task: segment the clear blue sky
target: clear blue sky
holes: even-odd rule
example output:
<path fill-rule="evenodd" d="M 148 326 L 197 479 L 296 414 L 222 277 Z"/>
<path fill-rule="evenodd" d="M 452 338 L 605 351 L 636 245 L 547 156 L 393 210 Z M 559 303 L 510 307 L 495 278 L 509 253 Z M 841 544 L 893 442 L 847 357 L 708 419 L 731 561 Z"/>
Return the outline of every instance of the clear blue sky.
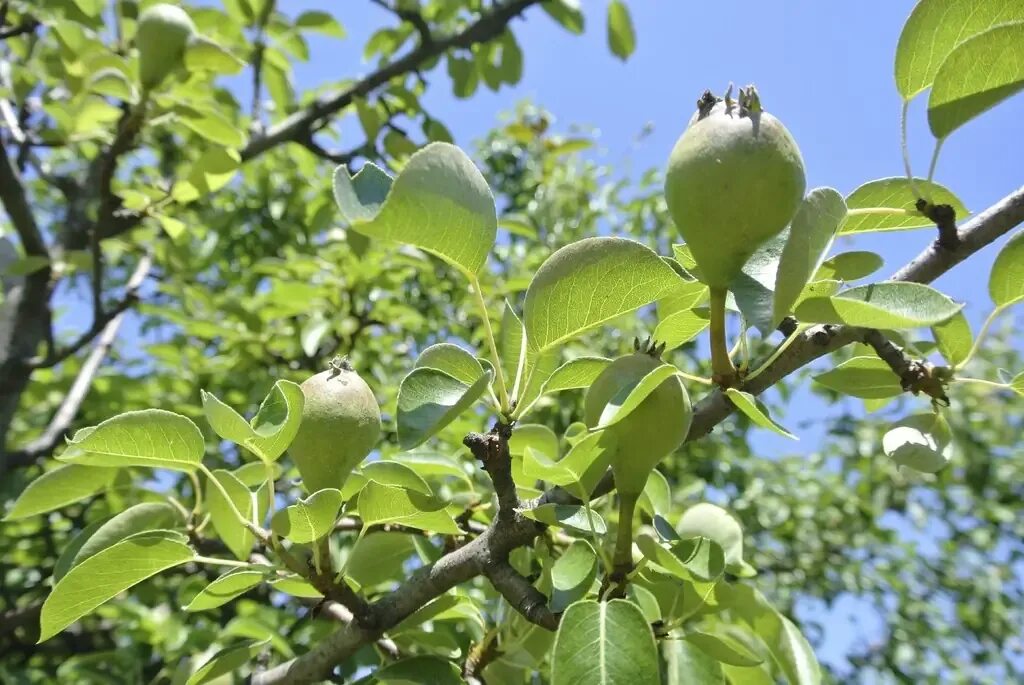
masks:
<path fill-rule="evenodd" d="M 583 0 L 588 25 L 584 36 L 571 36 L 535 7 L 514 27 L 526 57 L 523 80 L 494 94 L 482 87 L 470 101 L 454 98 L 443 64 L 428 76 L 432 85 L 423 104 L 450 127 L 458 144 L 468 148 L 520 100 L 528 98 L 554 113 L 560 125 L 583 124 L 599 130 L 600 149 L 589 154 L 613 165 L 628 157 L 635 173 L 662 164 L 692 110 L 695 99 L 706 87 L 721 92 L 729 82 L 757 84 L 766 108 L 784 121 L 800 144 L 806 163 L 809 187 L 829 185 L 846 194 L 867 180 L 903 174 L 899 143 L 899 100 L 893 80 L 893 59 L 899 33 L 914 4 L 913 0 L 868 0 L 861 2 L 824 2 L 817 0 L 706 2 L 657 2 L 634 0 L 630 5 L 639 42 L 636 52 L 625 64 L 612 56 L 606 46 L 603 0 Z M 1024 120 L 1024 97 L 1017 97 L 958 130 L 945 145 L 935 179 L 955 191 L 972 211 L 982 210 L 1023 183 L 1024 136 L 1020 135 L 1020 121 Z M 360 59 L 363 42 L 390 16 L 369 3 L 347 2 L 336 14 L 350 34 L 345 42 L 314 40 L 311 62 L 298 68 L 299 84 L 373 70 Z M 830 627 L 820 657 L 843 668 L 843 655 L 854 643 L 883 637 L 878 619 L 859 601 L 845 597 L 822 623 Z M 975 330 L 990 308 L 985 282 L 997 248 L 990 247 L 936 284 L 966 306 Z M 789 401 L 784 420 L 791 428 L 816 417 L 819 428 L 802 430 L 799 445 L 764 433 L 758 443 L 770 453 L 814 449 L 823 429 L 821 404 L 802 391 Z M 882 234 L 836 246 L 842 249 L 872 249 L 886 257 L 886 276 L 919 252 L 934 236 L 930 230 Z M 933 142 L 926 124 L 926 94 L 911 106 L 909 136 L 915 172 L 925 176 Z M 637 144 L 637 134 L 650 123 L 654 132 Z M 295 10 L 326 3 L 294 3 Z"/>

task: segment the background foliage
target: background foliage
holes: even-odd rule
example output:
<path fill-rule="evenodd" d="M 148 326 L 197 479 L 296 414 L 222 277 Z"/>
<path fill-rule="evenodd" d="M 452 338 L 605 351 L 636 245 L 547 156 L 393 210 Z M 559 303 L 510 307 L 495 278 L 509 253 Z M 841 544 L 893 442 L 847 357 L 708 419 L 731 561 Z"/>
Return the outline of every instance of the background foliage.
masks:
<path fill-rule="evenodd" d="M 145 127 L 131 131 L 134 2 L 78 2 L 0 2 L 4 225 L 0 225 L 4 288 L 0 343 L 0 493 L 8 511 L 27 486 L 52 469 L 66 433 L 132 410 L 155 406 L 186 414 L 205 430 L 207 463 L 233 469 L 245 463 L 239 449 L 205 428 L 199 393 L 205 389 L 250 417 L 277 379 L 300 382 L 336 355 L 346 353 L 375 391 L 385 417 L 380 457 L 397 455 L 397 386 L 420 351 L 437 342 L 455 342 L 483 353 L 485 346 L 471 293 L 449 267 L 415 249 L 363 238 L 342 225 L 329 189 L 333 167 L 374 161 L 395 171 L 423 144 L 452 136 L 420 103 L 427 88 L 450 88 L 461 98 L 518 81 L 525 56 L 514 38 L 517 19 L 557 21 L 573 34 L 583 29 L 573 2 L 396 2 L 393 21 L 371 36 L 364 49 L 372 71 L 297 93 L 294 74 L 313 32 L 344 40 L 344 26 L 327 12 L 292 13 L 284 3 L 238 0 L 190 9 L 199 29 L 224 49 L 161 88 Z M 662 513 L 673 522 L 691 504 L 708 500 L 729 508 L 743 523 L 747 561 L 758 570 L 757 587 L 819 647 L 837 630 L 859 635 L 826 676 L 848 682 L 1005 681 L 1021 677 L 1022 530 L 1019 395 L 979 385 L 957 384 L 948 416 L 955 437 L 954 463 L 935 477 L 916 476 L 883 457 L 878 446 L 892 422 L 926 403 L 903 394 L 863 419 L 861 403 L 814 383 L 831 429 L 825 441 L 767 460 L 749 419 L 731 417 L 707 439 L 690 443 L 658 467 L 671 487 Z M 209 612 L 180 612 L 217 573 L 210 567 L 185 565 L 154 577 L 39 645 L 38 611 L 63 553 L 77 533 L 140 502 L 193 501 L 192 482 L 169 472 L 130 468 L 83 501 L 0 525 L 0 681 L 9 682 L 180 682 L 211 654 L 246 637 L 261 645 L 241 662 L 281 661 L 302 653 L 332 632 L 340 617 L 261 586 Z M 657 170 L 624 179 L 582 154 L 595 143 L 587 132 L 560 126 L 540 107 L 522 105 L 479 142 L 472 154 L 497 199 L 500 239 L 481 278 L 497 328 L 502 297 L 519 306 L 529 281 L 553 250 L 584 237 L 614 232 L 671 255 L 675 232 L 666 216 Z M 339 679 L 365 676 L 367 667 L 422 653 L 464 663 L 499 625 L 499 652 L 487 655 L 482 673 L 488 682 L 516 682 L 545 664 L 552 636 L 520 619 L 481 578 L 459 590 L 461 600 L 429 624 L 389 633 L 390 643 L 365 647 L 341 667 Z M 422 474 L 467 522 L 486 525 L 492 485 L 461 442 L 465 433 L 487 427 L 485 412 L 466 412 L 420 449 Z M 351 570 L 368 591 L 385 591 L 412 567 L 435 559 L 455 541 L 401 529 L 367 536 Z M 657 327 L 659 308 L 649 306 L 570 343 L 563 354 L 616 357 Z M 562 433 L 581 416 L 582 391 L 572 390 L 543 398 L 529 421 Z M 969 366 L 969 375 L 994 380 L 998 369 L 1021 369 L 1013 339 L 999 330 Z M 612 53 L 627 58 L 635 41 L 624 5 L 612 2 L 605 28 Z M 665 356 L 687 373 L 709 375 L 705 357 L 690 340 Z M 827 624 L 825 607 L 852 602 L 872 619 L 851 628 Z M 62 325 L 62 311 L 99 306 L 84 336 Z M 958 112 L 939 103 L 931 123 L 939 136 L 956 127 Z M 204 554 L 224 551 L 209 529 L 191 534 Z M 342 555 L 350 554 L 355 534 L 342 519 L 336 539 Z M 801 372 L 775 386 L 783 399 L 810 375 Z M 358 120 L 359 140 L 338 136 L 337 121 Z M 898 75 L 905 98 L 928 86 Z M 298 491 L 285 471 L 277 491 L 293 500 Z M 1016 20 L 1009 2 L 991 20 Z M 771 349 L 755 337 L 753 355 L 762 359 Z M 838 352 L 836 361 L 872 350 Z"/>

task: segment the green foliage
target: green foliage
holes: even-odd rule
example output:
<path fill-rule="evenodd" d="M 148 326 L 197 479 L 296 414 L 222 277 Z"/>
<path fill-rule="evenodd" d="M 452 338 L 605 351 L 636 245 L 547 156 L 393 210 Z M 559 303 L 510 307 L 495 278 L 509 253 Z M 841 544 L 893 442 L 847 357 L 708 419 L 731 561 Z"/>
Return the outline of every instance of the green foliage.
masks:
<path fill-rule="evenodd" d="M 706 279 L 686 245 L 674 245 L 658 172 L 610 181 L 604 168 L 581 154 L 595 143 L 588 133 L 558 131 L 549 115 L 525 104 L 468 153 L 451 144 L 452 134 L 425 106 L 437 72 L 446 69 L 460 98 L 520 81 L 525 60 L 512 23 L 474 2 L 396 2 L 395 22 L 371 34 L 363 50 L 372 76 L 308 93 L 295 92 L 296 64 L 309 58 L 312 33 L 328 43 L 347 34 L 330 12 L 234 0 L 189 9 L 197 31 L 174 67 L 150 86 L 139 82 L 139 49 L 118 36 L 133 36 L 137 13 L 132 3 L 9 3 L 7 24 L 32 16 L 39 33 L 4 40 L 16 62 L 0 95 L 17 107 L 46 103 L 28 122 L 36 151 L 65 181 L 26 173 L 26 193 L 41 216 L 70 218 L 45 236 L 55 254 L 29 254 L 22 236 L 4 279 L 45 270 L 61 286 L 92 274 L 91 230 L 104 226 L 99 252 L 106 285 L 125 284 L 145 253 L 156 265 L 131 318 L 140 331 L 116 347 L 69 422 L 74 437 L 47 447 L 63 465 L 28 459 L 1 481 L 6 513 L 0 537 L 0 680 L 16 682 L 207 682 L 330 663 L 308 679 L 456 683 L 466 674 L 492 682 L 758 683 L 1012 678 L 1021 610 L 1011 571 L 1022 557 L 1021 464 L 1011 451 L 1021 431 L 1022 363 L 993 321 L 1024 298 L 1020 233 L 1000 249 L 988 283 L 995 310 L 975 338 L 960 305 L 926 284 L 881 281 L 847 288 L 882 268 L 874 251 L 833 252 L 836 235 L 932 227 L 928 206 L 948 205 L 959 220 L 969 213 L 949 188 L 914 176 L 871 180 L 845 198 L 827 187 L 808 192 L 785 232 L 758 249 L 729 284 L 728 326 L 711 326 Z M 1021 87 L 1016 3 L 923 0 L 905 26 L 896 57 L 897 90 L 905 101 L 932 87 L 928 118 L 940 139 Z M 353 357 L 381 405 L 383 429 L 372 454 L 337 487 L 304 492 L 290 447 L 301 425 L 304 380 L 337 354 Z M 867 345 L 834 353 L 806 388 L 828 408 L 828 430 L 796 454 L 763 459 L 757 427 L 795 438 L 813 429 L 786 418 L 783 404 L 803 378 L 781 378 L 845 324 L 879 329 L 936 382 L 951 407 L 906 393 L 906 379 Z M 615 456 L 650 446 L 652 431 L 623 445 L 616 432 L 664 382 L 701 394 L 692 439 L 643 473 L 635 512 L 607 475 Z M 4 438 L 17 452 L 45 431 L 85 364 L 73 356 L 33 370 Z M 830 630 L 817 607 L 850 598 L 878 617 L 885 635 L 848 648 L 849 669 L 813 656 Z M 649 336 L 666 350 L 662 361 L 603 404 L 591 429 L 582 423 L 586 392 L 632 342 Z M 737 387 L 714 388 L 697 337 L 706 329 L 737 334 Z M 608 48 L 624 60 L 637 42 L 627 4 L 612 0 L 606 13 Z M 572 34 L 584 31 L 585 15 L 576 1 L 548 0 L 539 7 Z M 251 109 L 223 76 L 256 67 L 262 90 Z M 341 117 L 351 119 L 357 145 L 341 152 L 324 148 Z M 797 331 L 779 339 L 775 328 L 792 312 Z M 468 435 L 496 424 L 483 451 Z M 363 633 L 363 610 L 388 619 Z M 101 179 L 104 159 L 115 160 L 109 184 Z M 689 410 L 670 427 L 685 436 Z M 914 544 L 924 530 L 938 549 Z M 70 186 L 85 209 L 67 207 Z M 323 181 L 334 170 L 333 198 Z"/>

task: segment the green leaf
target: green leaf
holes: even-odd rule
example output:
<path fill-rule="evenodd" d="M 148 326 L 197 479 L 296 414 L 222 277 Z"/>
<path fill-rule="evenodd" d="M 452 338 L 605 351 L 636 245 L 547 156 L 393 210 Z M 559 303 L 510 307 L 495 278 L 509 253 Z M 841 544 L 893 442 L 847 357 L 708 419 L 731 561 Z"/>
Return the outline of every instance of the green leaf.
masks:
<path fill-rule="evenodd" d="M 554 613 L 561 613 L 574 602 L 586 596 L 592 586 L 597 574 L 597 555 L 588 541 L 578 539 L 573 541 L 552 566 L 551 571 L 552 586 L 550 608 Z"/>
<path fill-rule="evenodd" d="M 1022 372 L 1013 377 L 1009 383 L 1010 389 L 1024 398 L 1024 372 Z"/>
<path fill-rule="evenodd" d="M 726 685 L 725 677 L 720 663 L 715 659 L 695 646 L 685 641 L 679 640 L 664 640 L 661 644 L 663 655 L 666 663 L 667 685 Z"/>
<path fill-rule="evenodd" d="M 303 352 L 310 358 L 316 358 L 325 334 L 330 330 L 330 324 L 326 319 L 315 317 L 311 317 L 302 328 L 300 339 Z"/>
<path fill-rule="evenodd" d="M 511 304 L 506 300 L 504 304 L 498 342 L 499 354 L 502 364 L 504 376 L 510 383 L 514 382 L 520 365 L 520 360 L 526 355 L 525 335 L 522 323 Z"/>
<path fill-rule="evenodd" d="M 831 297 L 815 297 L 806 299 L 796 307 L 796 317 L 804 322 L 843 324 L 880 329 L 899 329 L 929 326 L 945 321 L 961 310 L 963 306 L 931 287 L 923 284 L 907 282 L 882 282 L 854 287 Z"/>
<path fill-rule="evenodd" d="M 43 604 L 40 617 L 40 642 L 47 640 L 80 618 L 130 587 L 164 570 L 191 560 L 194 556 L 192 549 L 186 544 L 187 538 L 184 534 L 167 531 L 151 531 L 130 537 L 98 553 L 70 570 L 55 586 Z"/>
<path fill-rule="evenodd" d="M 228 184 L 237 172 L 242 160 L 235 149 L 209 145 L 192 165 L 186 178 L 175 183 L 172 189 L 172 198 L 179 203 L 188 203 L 214 192 Z"/>
<path fill-rule="evenodd" d="M 569 607 L 563 616 L 556 635 L 551 664 L 551 685 L 574 685 L 585 683 L 592 685 L 646 685 L 660 682 L 657 648 L 650 627 L 641 611 L 635 604 L 623 599 L 614 599 L 607 602 L 587 600 L 578 602 Z"/>
<path fill-rule="evenodd" d="M 585 22 L 583 13 L 578 0 L 549 0 L 540 4 L 545 12 L 564 28 L 570 32 L 578 35 L 583 33 Z"/>
<path fill-rule="evenodd" d="M 272 462 L 280 457 L 293 440 L 301 423 L 304 395 L 299 384 L 283 380 L 277 381 L 262 403 L 255 417 L 249 424 L 234 410 L 211 393 L 201 391 L 204 413 L 211 426 L 220 437 L 247 448 L 263 461 Z"/>
<path fill-rule="evenodd" d="M 109 485 L 117 474 L 117 469 L 74 465 L 65 465 L 44 473 L 32 481 L 15 501 L 13 506 L 4 518 L 5 521 L 16 520 L 52 511 L 74 503 L 98 493 Z"/>
<path fill-rule="evenodd" d="M 361 470 L 364 477 L 379 484 L 400 487 L 429 496 L 434 495 L 426 481 L 409 466 L 396 461 L 388 460 L 380 460 L 366 464 Z"/>
<path fill-rule="evenodd" d="M 549 503 L 532 508 L 521 510 L 521 514 L 527 517 L 545 524 L 564 528 L 583 533 L 589 533 L 591 528 L 585 507 L 576 505 L 566 505 Z M 590 519 L 593 524 L 593 530 L 599 534 L 607 533 L 607 528 L 603 518 L 596 512 L 590 511 Z"/>
<path fill-rule="evenodd" d="M 180 120 L 182 124 L 200 136 L 212 142 L 236 148 L 242 147 L 246 139 L 244 133 L 232 122 L 217 111 L 203 111 L 190 116 L 182 116 Z"/>
<path fill-rule="evenodd" d="M 930 127 L 936 138 L 942 139 L 970 120 L 1024 89 L 1024 20 L 993 27 L 960 43 L 943 62 L 934 80 L 928 103 L 928 118 Z"/>
<path fill-rule="evenodd" d="M 242 70 L 246 63 L 216 42 L 204 36 L 194 34 L 189 40 L 185 51 L 184 60 L 186 68 L 190 71 L 208 71 L 221 74 L 233 75 L 238 73 Z"/>
<path fill-rule="evenodd" d="M 415 546 L 411 535 L 406 533 L 392 532 L 375 532 L 367 535 L 358 541 L 346 560 L 346 575 L 361 586 L 366 587 L 403 579 L 406 574 L 403 564 L 415 554 Z"/>
<path fill-rule="evenodd" d="M 453 94 L 458 98 L 469 98 L 475 93 L 479 85 L 480 73 L 474 60 L 462 58 L 449 53 L 447 57 L 447 71 L 452 80 L 453 86 Z"/>
<path fill-rule="evenodd" d="M 467 384 L 441 370 L 426 367 L 416 368 L 403 379 L 399 391 L 397 410 L 398 435 L 400 447 L 405 450 L 415 447 L 437 433 L 471 406 L 482 396 L 492 379 L 492 374 L 489 370 L 480 375 L 473 384 Z"/>
<path fill-rule="evenodd" d="M 341 491 L 329 488 L 315 492 L 304 499 L 300 499 L 295 503 L 277 511 L 272 518 L 271 525 L 273 532 L 295 543 L 312 543 L 328 535 L 333 529 L 343 502 Z"/>
<path fill-rule="evenodd" d="M 295 27 L 302 30 L 317 32 L 327 36 L 338 38 L 345 38 L 346 34 L 345 30 L 329 12 L 317 10 L 308 10 L 301 13 L 295 20 Z"/>
<path fill-rule="evenodd" d="M 1003 247 L 997 256 L 992 268 L 989 279 L 989 290 L 991 298 L 997 306 L 1002 307 L 1009 305 L 1024 299 L 1024 232 L 1017 232 Z"/>
<path fill-rule="evenodd" d="M 230 646 L 219 651 L 190 676 L 185 685 L 202 685 L 234 671 L 242 667 L 262 652 L 270 642 L 269 639 L 257 642 L 245 642 Z"/>
<path fill-rule="evenodd" d="M 342 214 L 355 230 L 371 238 L 380 238 L 414 245 L 436 255 L 472 278 L 483 266 L 496 238 L 497 222 L 493 197 L 480 171 L 460 149 L 447 143 L 431 143 L 412 155 L 390 188 L 378 211 L 373 212 L 386 174 L 368 163 L 358 176 L 369 173 L 367 180 L 359 184 L 342 165 L 336 171 L 334 177 L 335 197 Z"/>
<path fill-rule="evenodd" d="M 973 336 L 970 326 L 962 310 L 946 321 L 932 327 L 933 336 L 940 352 L 949 365 L 955 367 L 965 361 L 973 345 Z"/>
<path fill-rule="evenodd" d="M 693 309 L 685 309 L 671 313 L 663 318 L 656 326 L 653 336 L 655 342 L 665 344 L 665 350 L 672 350 L 694 339 L 709 326 L 709 315 L 706 309 L 697 310 Z"/>
<path fill-rule="evenodd" d="M 543 387 L 543 393 L 551 393 L 571 389 L 585 388 L 589 387 L 605 368 L 613 361 L 603 357 L 588 357 L 584 356 L 573 359 L 558 367 L 552 375 L 548 378 Z"/>
<path fill-rule="evenodd" d="M 884 265 L 883 257 L 873 252 L 865 251 L 849 251 L 834 256 L 824 261 L 815 274 L 813 280 L 835 279 L 842 281 L 854 281 L 874 273 Z"/>
<path fill-rule="evenodd" d="M 897 45 L 895 72 L 897 89 L 904 100 L 910 100 L 933 84 L 945 60 L 958 45 L 998 24 L 1014 21 L 1024 20 L 1024 6 L 1014 0 L 923 0 L 918 2 L 903 28 Z"/>
<path fill-rule="evenodd" d="M 774 290 L 780 261 L 789 233 L 788 226 L 784 231 L 760 245 L 743 266 L 740 273 L 731 281 L 729 288 L 736 305 L 746 321 L 759 329 L 764 336 L 768 336 L 776 329 L 778 322 L 775 317 L 774 306 Z"/>
<path fill-rule="evenodd" d="M 833 241 L 837 231 L 846 217 L 846 205 L 842 196 L 833 188 L 815 188 L 805 197 L 792 220 L 777 270 L 774 290 L 773 319 L 776 323 L 789 313 L 804 288 L 821 264 Z"/>
<path fill-rule="evenodd" d="M 426 348 L 415 361 L 414 368 L 428 367 L 439 370 L 458 380 L 468 386 L 474 385 L 484 372 L 484 370 L 479 361 L 469 352 L 453 344 L 447 343 L 439 343 Z"/>
<path fill-rule="evenodd" d="M 735 597 L 731 607 L 736 614 L 752 627 L 754 631 L 765 643 L 779 668 L 791 685 L 818 685 L 822 680 L 819 666 L 813 651 L 807 641 L 794 624 L 775 610 L 758 590 L 744 585 L 735 585 L 734 589 Z"/>
<path fill-rule="evenodd" d="M 206 490 L 208 508 L 213 526 L 219 537 L 238 559 L 245 560 L 249 558 L 255 538 L 252 532 L 241 524 L 232 510 L 228 501 L 216 486 L 208 482 Z M 257 520 L 262 522 L 269 504 L 266 498 L 252 492 L 230 472 L 222 469 L 212 471 L 213 476 L 219 482 L 241 515 L 248 520 L 252 520 L 254 504 L 258 504 Z"/>
<path fill-rule="evenodd" d="M 903 392 L 899 378 L 883 360 L 874 356 L 863 356 L 849 359 L 828 371 L 813 377 L 814 381 L 833 390 L 864 399 L 881 399 L 896 396 Z"/>
<path fill-rule="evenodd" d="M 113 68 L 105 68 L 92 75 L 89 80 L 88 87 L 94 93 L 120 99 L 129 102 L 136 102 L 137 94 L 133 84 L 121 71 Z"/>
<path fill-rule="evenodd" d="M 433 685 L 460 685 L 465 682 L 461 676 L 461 670 L 452 662 L 437 656 L 422 655 L 407 658 L 388 664 L 377 670 L 373 673 L 373 681 L 382 685 L 409 685 L 413 683 L 429 683 Z"/>
<path fill-rule="evenodd" d="M 53 582 L 55 583 L 61 579 L 67 573 L 81 548 L 97 530 L 105 524 L 108 519 L 102 518 L 92 522 L 88 525 L 76 535 L 72 539 L 63 549 L 54 566 L 53 573 Z"/>
<path fill-rule="evenodd" d="M 610 237 L 594 237 L 575 242 L 559 249 L 541 265 L 528 288 L 524 310 L 524 320 L 528 343 L 532 350 L 543 351 L 623 314 L 633 311 L 669 293 L 679 282 L 679 276 L 655 252 L 635 241 Z"/>
<path fill-rule="evenodd" d="M 100 466 L 115 467 L 138 466 L 194 472 L 200 463 L 205 452 L 203 437 L 197 426 L 185 416 L 164 410 L 151 409 L 124 413 L 107 420 L 92 429 L 79 431 L 68 443 L 68 448 L 58 459 L 83 466 Z"/>
<path fill-rule="evenodd" d="M 686 633 L 684 639 L 721 662 L 732 665 L 744 667 L 756 666 L 763 663 L 763 659 L 750 651 L 744 645 L 725 634 L 717 634 L 694 631 Z"/>
<path fill-rule="evenodd" d="M 737 409 L 751 420 L 754 424 L 795 440 L 799 439 L 771 418 L 763 404 L 752 395 L 734 388 L 727 388 L 727 395 Z"/>
<path fill-rule="evenodd" d="M 93 556 L 121 541 L 136 534 L 156 530 L 169 530 L 183 526 L 185 522 L 180 512 L 171 505 L 163 502 L 144 502 L 132 506 L 112 517 L 94 531 L 90 537 L 84 541 L 76 554 L 70 561 L 69 570 Z"/>
<path fill-rule="evenodd" d="M 636 537 L 636 544 L 646 558 L 669 573 L 683 580 L 702 581 L 716 581 L 725 570 L 725 560 L 724 551 L 718 543 L 706 537 L 695 537 L 670 543 L 668 547 L 660 543 L 651 536 L 645 533 Z"/>
<path fill-rule="evenodd" d="M 665 476 L 655 468 L 649 475 L 638 504 L 652 516 L 659 515 L 659 518 L 668 514 L 671 508 L 671 488 Z"/>
<path fill-rule="evenodd" d="M 286 576 L 270 581 L 269 584 L 277 591 L 296 597 L 314 599 L 324 596 L 305 580 L 298 576 Z"/>
<path fill-rule="evenodd" d="M 890 208 L 894 213 L 849 215 L 845 223 L 840 230 L 840 234 L 903 230 L 930 227 L 935 227 L 933 222 L 916 210 L 917 197 L 907 177 L 891 177 L 871 181 L 860 186 L 845 199 L 849 210 L 873 208 Z M 947 204 L 954 208 L 958 221 L 971 213 L 952 192 L 939 184 L 918 178 L 913 182 L 919 191 L 934 204 Z"/>
<path fill-rule="evenodd" d="M 516 424 L 509 440 L 509 451 L 514 456 L 522 456 L 528 447 L 544 455 L 552 460 L 557 460 L 560 456 L 559 440 L 557 436 L 548 426 L 540 424 Z"/>
<path fill-rule="evenodd" d="M 260 584 L 267 577 L 263 571 L 246 569 L 233 569 L 213 581 L 201 590 L 182 610 L 189 612 L 203 611 L 221 606 Z"/>
<path fill-rule="evenodd" d="M 884 434 L 882 441 L 883 452 L 896 463 L 922 473 L 935 473 L 947 466 L 952 457 L 952 434 L 949 426 L 942 414 L 932 413 L 911 415 L 899 422 Z"/>
<path fill-rule="evenodd" d="M 628 8 L 621 0 L 611 0 L 608 5 L 607 24 L 607 39 L 609 47 L 613 54 L 625 61 L 634 51 L 636 46 L 636 35 Z"/>
<path fill-rule="evenodd" d="M 680 539 L 699 537 L 704 537 L 714 541 L 722 548 L 727 570 L 734 575 L 745 577 L 755 575 L 756 571 L 743 559 L 743 534 L 740 524 L 727 510 L 710 503 L 702 502 L 689 507 L 683 514 L 675 531 L 675 535 Z"/>
<path fill-rule="evenodd" d="M 444 505 L 436 500 L 416 492 L 397 487 L 381 485 L 371 481 L 359 492 L 357 509 L 364 525 L 371 526 L 380 523 L 395 523 L 419 529 L 444 534 L 458 535 L 462 533 L 452 518 L 444 509 Z"/>
<path fill-rule="evenodd" d="M 664 382 L 678 373 L 678 369 L 670 364 L 663 363 L 653 369 L 635 382 L 630 382 L 617 389 L 616 393 L 608 401 L 603 410 L 595 430 L 607 428 L 621 421 L 642 404 L 644 400 Z"/>

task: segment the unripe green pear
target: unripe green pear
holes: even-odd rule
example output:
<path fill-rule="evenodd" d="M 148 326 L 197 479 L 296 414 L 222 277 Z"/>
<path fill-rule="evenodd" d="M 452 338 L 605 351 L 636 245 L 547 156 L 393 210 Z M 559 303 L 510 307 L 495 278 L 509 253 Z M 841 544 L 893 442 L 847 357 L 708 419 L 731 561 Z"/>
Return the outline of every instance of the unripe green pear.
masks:
<path fill-rule="evenodd" d="M 699 110 L 672 150 L 667 167 L 665 193 L 670 215 L 697 263 L 704 281 L 714 288 L 726 288 L 756 249 L 788 225 L 802 200 L 806 184 L 802 157 L 795 141 L 782 123 L 762 109 L 756 91 L 751 87 L 741 90 L 739 100 L 734 102 L 729 95 L 722 102 L 707 92 L 698 104 Z"/>
<path fill-rule="evenodd" d="M 140 82 L 144 91 L 148 91 L 158 86 L 169 74 L 182 65 L 188 40 L 196 33 L 196 26 L 186 12 L 177 6 L 169 4 L 157 4 L 146 9 L 139 16 L 135 42 L 139 52 L 140 60 L 139 64 Z"/>
<path fill-rule="evenodd" d="M 347 359 L 332 361 L 330 369 L 312 376 L 301 384 L 305 400 L 301 423 L 297 434 L 288 450 L 299 471 L 306 491 L 312 493 L 325 488 L 341 489 L 351 472 L 371 452 L 379 437 L 381 428 L 380 411 L 372 390 L 352 368 Z"/>
<path fill-rule="evenodd" d="M 665 380 L 623 419 L 607 428 L 615 437 L 615 452 L 611 461 L 616 488 L 620 495 L 636 497 L 642 492 L 649 474 L 663 458 L 677 449 L 686 438 L 692 418 L 692 410 L 689 398 L 678 376 L 674 375 Z M 622 402 L 636 383 L 662 363 L 652 349 L 646 348 L 618 358 L 603 371 L 590 387 L 585 398 L 584 417 L 588 427 L 596 427 L 606 406 L 611 401 Z"/>

